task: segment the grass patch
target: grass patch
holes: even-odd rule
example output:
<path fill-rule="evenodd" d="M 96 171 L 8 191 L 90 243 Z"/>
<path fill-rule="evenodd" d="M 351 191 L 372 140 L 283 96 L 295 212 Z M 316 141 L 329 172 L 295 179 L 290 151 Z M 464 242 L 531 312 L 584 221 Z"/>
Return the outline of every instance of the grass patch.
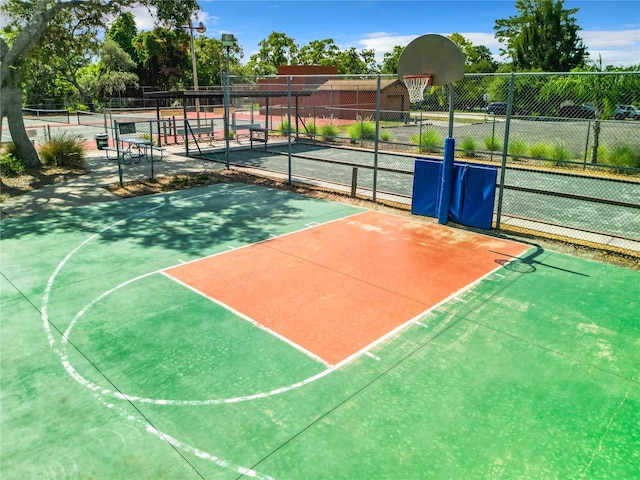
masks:
<path fill-rule="evenodd" d="M 375 140 L 375 125 L 371 122 L 360 122 L 349 125 L 347 130 L 348 134 L 352 141 L 361 140 Z"/>
<path fill-rule="evenodd" d="M 508 153 L 513 159 L 517 159 L 519 157 L 526 156 L 528 149 L 525 141 L 519 140 L 514 140 L 509 143 L 508 148 Z"/>
<path fill-rule="evenodd" d="M 475 157 L 478 146 L 477 141 L 472 137 L 467 136 L 463 138 L 460 143 L 460 148 L 466 156 L 471 157 Z"/>
<path fill-rule="evenodd" d="M 337 128 L 333 125 L 329 124 L 329 125 L 322 126 L 320 129 L 320 133 L 325 141 L 329 141 L 330 142 L 335 140 L 335 137 L 337 137 L 339 133 Z"/>
<path fill-rule="evenodd" d="M 542 143 L 538 143 L 531 146 L 529 150 L 529 156 L 538 159 L 546 159 L 551 157 L 551 148 L 549 145 Z"/>
<path fill-rule="evenodd" d="M 40 147 L 39 154 L 40 159 L 43 165 L 52 166 L 76 168 L 85 168 L 86 162 L 86 154 L 84 146 L 84 141 L 81 135 L 75 134 L 66 133 L 53 137 Z"/>
<path fill-rule="evenodd" d="M 500 140 L 494 135 L 491 136 L 484 139 L 484 145 L 487 151 L 501 151 L 502 149 L 502 144 Z"/>
<path fill-rule="evenodd" d="M 640 168 L 640 150 L 627 145 L 623 145 L 615 148 L 609 152 L 605 157 L 605 163 L 617 167 Z"/>
<path fill-rule="evenodd" d="M 434 153 L 442 150 L 443 146 L 443 139 L 437 131 L 432 129 L 425 129 L 420 135 L 416 134 L 411 137 L 411 142 L 418 145 L 418 151 L 421 153 Z"/>

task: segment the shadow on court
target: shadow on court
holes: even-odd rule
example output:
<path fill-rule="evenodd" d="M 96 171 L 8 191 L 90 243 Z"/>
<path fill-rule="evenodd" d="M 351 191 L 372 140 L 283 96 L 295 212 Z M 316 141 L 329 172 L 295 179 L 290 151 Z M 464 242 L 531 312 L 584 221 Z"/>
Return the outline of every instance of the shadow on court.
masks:
<path fill-rule="evenodd" d="M 246 184 L 227 184 L 3 221 L 0 260 L 2 438 L 0 472 L 2 479 L 43 478 L 513 478 L 638 478 L 640 375 L 638 371 L 640 273 L 629 270 L 438 225 L 413 217 L 399 217 Z M 288 327 L 316 322 L 303 341 L 313 346 L 345 339 L 355 321 L 363 331 L 383 323 L 395 309 L 389 298 L 403 299 L 407 314 L 333 361 L 322 361 L 323 350 L 311 356 L 277 319 L 286 319 Z M 208 292 L 198 286 L 189 265 L 199 265 L 198 275 L 215 286 Z M 167 274 L 169 268 L 190 272 L 184 279 Z M 451 292 L 434 294 L 451 281 Z"/>

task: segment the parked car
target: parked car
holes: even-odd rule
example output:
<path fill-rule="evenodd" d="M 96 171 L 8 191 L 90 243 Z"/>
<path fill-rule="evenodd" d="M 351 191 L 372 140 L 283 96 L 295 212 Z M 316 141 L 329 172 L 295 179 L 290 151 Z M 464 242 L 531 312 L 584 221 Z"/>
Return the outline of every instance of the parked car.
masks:
<path fill-rule="evenodd" d="M 623 120 L 629 118 L 636 120 L 640 120 L 640 109 L 632 105 L 616 105 L 614 116 L 615 120 Z"/>
<path fill-rule="evenodd" d="M 565 118 L 574 118 L 595 119 L 595 110 L 591 105 L 567 105 L 563 106 L 559 109 L 558 116 Z"/>
<path fill-rule="evenodd" d="M 492 102 L 487 105 L 486 110 L 487 114 L 500 115 L 507 115 L 507 102 Z M 513 106 L 512 109 L 512 115 L 520 116 L 527 115 L 526 111 L 517 107 Z"/>

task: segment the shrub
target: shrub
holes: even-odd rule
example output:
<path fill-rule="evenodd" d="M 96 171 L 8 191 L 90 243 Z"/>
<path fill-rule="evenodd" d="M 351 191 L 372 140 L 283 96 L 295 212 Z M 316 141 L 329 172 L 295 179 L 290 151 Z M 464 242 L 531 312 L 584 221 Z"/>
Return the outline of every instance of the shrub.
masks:
<path fill-rule="evenodd" d="M 289 133 L 289 122 L 288 120 L 284 120 L 277 126 L 276 130 L 280 132 L 281 134 L 286 135 Z"/>
<path fill-rule="evenodd" d="M 321 126 L 320 132 L 323 137 L 325 141 L 332 141 L 335 139 L 332 137 L 337 137 L 338 135 L 338 130 L 334 125 L 330 124 L 322 127 Z"/>
<path fill-rule="evenodd" d="M 418 145 L 419 152 L 423 153 L 426 152 L 436 152 L 442 149 L 443 142 L 443 138 L 438 134 L 438 132 L 432 129 L 426 129 L 420 135 L 416 134 L 417 135 L 412 136 L 412 142 Z"/>
<path fill-rule="evenodd" d="M 476 156 L 477 144 L 476 140 L 472 137 L 464 137 L 461 141 L 460 148 L 467 156 L 472 157 Z"/>
<path fill-rule="evenodd" d="M 542 158 L 542 159 L 551 157 L 551 150 L 552 150 L 550 146 L 546 144 L 539 143 L 531 146 L 529 150 L 529 156 L 536 158 Z"/>
<path fill-rule="evenodd" d="M 375 125 L 370 122 L 359 122 L 353 124 L 348 127 L 348 134 L 351 139 L 354 140 L 362 139 L 367 140 L 375 140 Z"/>
<path fill-rule="evenodd" d="M 78 134 L 70 134 L 66 132 L 53 137 L 42 146 L 39 151 L 40 159 L 44 165 L 55 166 L 64 166 L 74 168 L 85 168 L 85 162 L 86 156 L 83 138 Z"/>
<path fill-rule="evenodd" d="M 316 134 L 317 132 L 317 128 L 315 123 L 311 121 L 306 124 L 305 129 L 306 133 L 311 134 Z"/>
<path fill-rule="evenodd" d="M 501 151 L 502 149 L 502 145 L 499 139 L 493 135 L 490 137 L 485 138 L 484 143 L 486 149 L 490 151 Z"/>
<path fill-rule="evenodd" d="M 509 143 L 508 148 L 508 153 L 512 158 L 515 157 L 525 156 L 527 152 L 527 146 L 525 142 L 521 140 L 514 140 Z"/>
<path fill-rule="evenodd" d="M 567 146 L 562 143 L 556 143 L 551 150 L 551 154 L 550 158 L 558 162 L 563 162 L 571 160 L 573 157 L 572 153 Z"/>
<path fill-rule="evenodd" d="M 0 154 L 0 172 L 7 177 L 22 175 L 26 170 L 25 164 L 20 160 L 19 160 L 15 154 L 15 147 L 13 143 L 10 143 Z"/>
<path fill-rule="evenodd" d="M 615 166 L 623 167 L 640 168 L 640 150 L 634 148 L 628 145 L 617 146 L 607 157 L 606 163 Z"/>
<path fill-rule="evenodd" d="M 385 141 L 385 142 L 390 141 L 391 137 L 390 133 L 386 131 L 380 133 L 380 140 Z"/>

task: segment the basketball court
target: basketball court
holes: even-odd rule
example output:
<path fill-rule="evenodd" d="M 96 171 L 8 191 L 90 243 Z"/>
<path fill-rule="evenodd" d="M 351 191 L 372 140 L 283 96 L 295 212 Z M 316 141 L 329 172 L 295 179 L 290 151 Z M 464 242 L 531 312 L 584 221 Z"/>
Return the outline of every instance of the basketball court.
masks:
<path fill-rule="evenodd" d="M 1 446 L 0 476 L 4 479 L 43 478 L 351 478 L 633 478 L 640 475 L 638 342 L 640 338 L 639 272 L 571 257 L 529 245 L 443 226 L 421 217 L 395 215 L 251 185 L 230 183 L 4 221 L 2 225 Z"/>

